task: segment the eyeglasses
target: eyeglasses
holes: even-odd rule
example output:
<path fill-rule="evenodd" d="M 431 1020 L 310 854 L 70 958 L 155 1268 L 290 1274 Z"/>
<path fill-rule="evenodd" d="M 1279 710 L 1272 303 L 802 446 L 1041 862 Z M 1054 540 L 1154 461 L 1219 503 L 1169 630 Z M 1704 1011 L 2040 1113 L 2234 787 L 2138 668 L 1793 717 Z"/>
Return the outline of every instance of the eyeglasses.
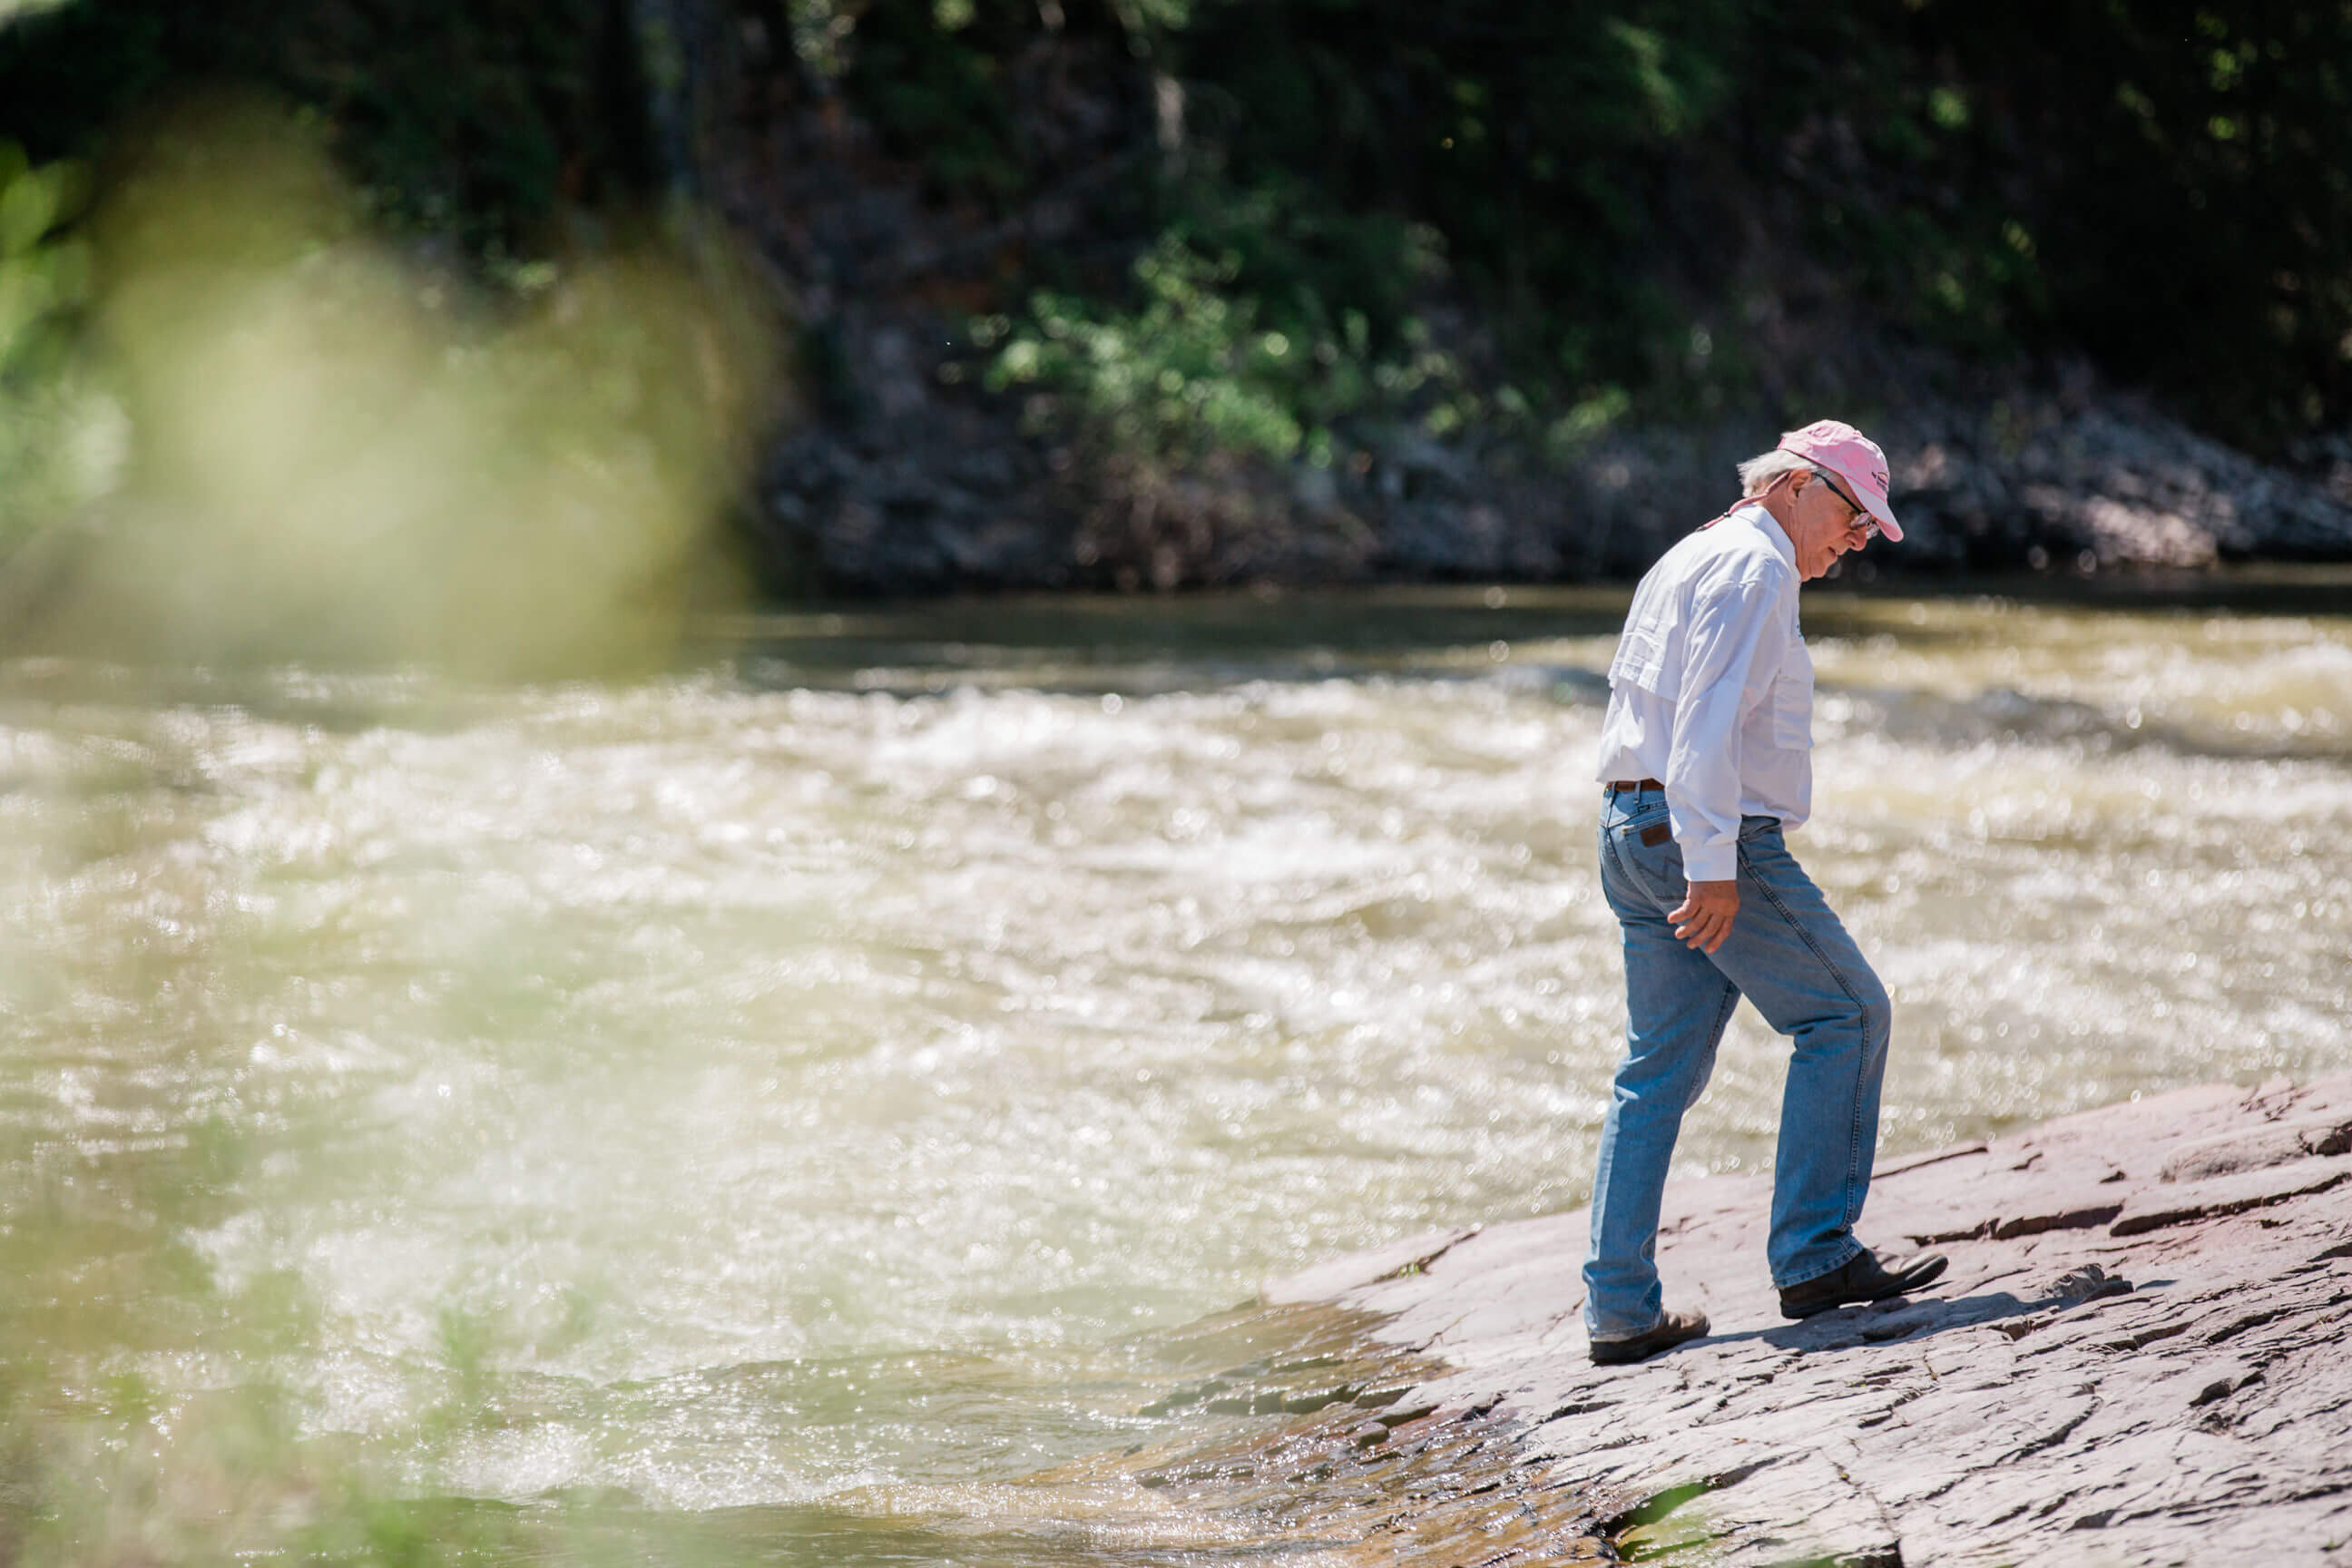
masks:
<path fill-rule="evenodd" d="M 1846 494 L 1826 471 L 1816 469 L 1815 477 L 1827 484 L 1831 493 L 1850 509 L 1849 528 L 1859 525 L 1864 532 L 1865 542 L 1880 536 L 1880 526 L 1859 503 Z"/>

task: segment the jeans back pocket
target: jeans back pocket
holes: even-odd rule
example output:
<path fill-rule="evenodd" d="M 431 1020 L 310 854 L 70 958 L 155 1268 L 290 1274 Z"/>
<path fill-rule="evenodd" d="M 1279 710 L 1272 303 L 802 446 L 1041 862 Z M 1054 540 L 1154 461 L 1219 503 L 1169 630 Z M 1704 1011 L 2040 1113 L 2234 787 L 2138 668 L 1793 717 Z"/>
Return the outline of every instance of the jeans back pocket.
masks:
<path fill-rule="evenodd" d="M 1681 901 L 1685 887 L 1680 846 L 1672 838 L 1670 813 L 1663 800 L 1645 805 L 1610 823 L 1609 833 L 1612 849 L 1620 866 L 1647 897 L 1664 907 Z"/>

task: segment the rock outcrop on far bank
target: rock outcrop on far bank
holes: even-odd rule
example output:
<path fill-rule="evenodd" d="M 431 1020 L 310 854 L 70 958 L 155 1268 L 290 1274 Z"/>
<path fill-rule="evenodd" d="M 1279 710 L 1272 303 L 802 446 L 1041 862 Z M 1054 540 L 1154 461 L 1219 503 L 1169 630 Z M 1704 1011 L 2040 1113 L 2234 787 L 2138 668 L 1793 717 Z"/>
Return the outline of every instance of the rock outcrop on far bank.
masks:
<path fill-rule="evenodd" d="M 756 245 L 799 331 L 806 406 L 768 442 L 743 520 L 748 554 L 775 584 L 849 594 L 1482 580 L 1629 580 L 1736 496 L 1735 463 L 1769 445 L 1780 426 L 1829 414 L 1857 420 L 1887 447 L 1906 541 L 1867 566 L 1912 573 L 2204 568 L 2231 559 L 2352 561 L 2352 429 L 2305 441 L 2274 465 L 2211 440 L 2078 361 L 1970 376 L 1834 319 L 1781 318 L 1767 337 L 1766 390 L 1753 405 L 1673 421 L 1630 416 L 1559 442 L 1481 416 L 1440 437 L 1402 413 L 1349 415 L 1331 433 L 1345 459 L 1327 466 L 1227 454 L 1171 471 L 1090 448 L 1030 390 L 995 389 L 972 323 L 1020 309 L 1026 258 L 1054 254 L 1115 294 L 1133 256 L 1123 234 L 1138 174 L 1157 157 L 1163 100 L 1147 71 L 1104 40 L 1063 39 L 1025 57 L 1015 89 L 1034 195 L 1003 211 L 930 198 L 920 163 L 899 159 L 841 97 L 782 79 L 724 77 L 711 88 L 739 122 L 705 173 L 713 201 Z M 1496 366 L 1496 329 L 1468 300 L 1440 293 L 1416 305 L 1440 348 L 1465 365 Z M 1817 293 L 1816 281 L 1791 276 L 1768 293 Z"/>
<path fill-rule="evenodd" d="M 1418 1238 L 1271 1286 L 1272 1300 L 1335 1302 L 1385 1315 L 1380 1336 L 1453 1368 L 1412 1400 L 1512 1427 L 1520 1468 L 1580 1501 L 1581 1526 L 1642 1560 L 1739 1564 L 2352 1564 L 2352 1075 L 2311 1084 L 2198 1088 L 2069 1117 L 2019 1134 L 1886 1162 L 1878 1170 L 1862 1234 L 1884 1252 L 1932 1245 L 1951 1254 L 1951 1271 L 1921 1297 L 1785 1322 L 1763 1264 L 1767 1178 L 1723 1175 L 1669 1186 L 1659 1260 L 1670 1303 L 1706 1309 L 1713 1334 L 1634 1368 L 1590 1366 L 1581 1323 L 1582 1212 Z"/>

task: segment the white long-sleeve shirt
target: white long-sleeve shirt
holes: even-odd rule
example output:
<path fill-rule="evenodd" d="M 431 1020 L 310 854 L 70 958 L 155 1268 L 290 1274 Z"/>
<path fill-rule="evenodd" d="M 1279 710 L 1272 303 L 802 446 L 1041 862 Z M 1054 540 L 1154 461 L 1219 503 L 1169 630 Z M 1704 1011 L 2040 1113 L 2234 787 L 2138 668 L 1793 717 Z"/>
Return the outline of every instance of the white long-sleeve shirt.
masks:
<path fill-rule="evenodd" d="M 1690 880 L 1729 880 L 1737 874 L 1737 840 L 1742 815 L 1773 816 L 1792 830 L 1811 816 L 1812 669 L 1797 616 L 1801 578 L 1790 540 L 1760 504 L 1749 503 L 1673 545 L 1640 582 L 1610 671 L 1611 695 L 1602 731 L 1597 778 L 1605 781 L 1654 777 L 1664 784 L 1671 827 Z"/>

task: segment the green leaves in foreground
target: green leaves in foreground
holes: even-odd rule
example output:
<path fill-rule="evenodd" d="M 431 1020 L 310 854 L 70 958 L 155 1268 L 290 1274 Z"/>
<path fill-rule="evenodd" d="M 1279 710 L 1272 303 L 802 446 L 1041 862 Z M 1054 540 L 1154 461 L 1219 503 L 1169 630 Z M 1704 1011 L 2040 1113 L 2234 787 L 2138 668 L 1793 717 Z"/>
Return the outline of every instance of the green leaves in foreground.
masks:
<path fill-rule="evenodd" d="M 79 205 L 84 182 L 78 165 L 61 163 L 34 167 L 17 144 L 0 141 L 0 380 L 10 376 L 45 347 L 54 348 L 58 329 L 88 299 L 91 270 L 87 245 L 79 239 L 56 233 Z"/>
<path fill-rule="evenodd" d="M 61 162 L 35 167 L 16 143 L 0 140 L 0 560 L 39 525 L 87 500 L 102 488 L 114 465 L 116 429 L 106 408 L 75 386 L 69 373 L 74 329 L 90 299 L 93 269 L 89 244 L 70 226 L 85 199 L 87 179 L 79 164 Z"/>

